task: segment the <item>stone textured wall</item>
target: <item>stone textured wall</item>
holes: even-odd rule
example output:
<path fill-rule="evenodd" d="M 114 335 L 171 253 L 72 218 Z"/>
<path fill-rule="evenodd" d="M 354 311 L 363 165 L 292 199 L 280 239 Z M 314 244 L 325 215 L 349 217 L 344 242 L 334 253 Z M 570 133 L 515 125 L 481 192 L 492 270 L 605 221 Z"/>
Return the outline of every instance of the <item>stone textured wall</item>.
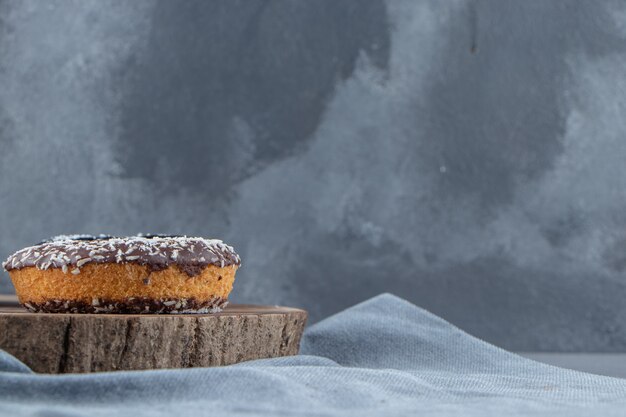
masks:
<path fill-rule="evenodd" d="M 617 1 L 432 0 L 222 1 L 16 1 L 0 0 L 0 251 L 4 255 L 53 234 L 161 232 L 220 237 L 237 247 L 244 260 L 233 295 L 234 301 L 293 305 L 308 308 L 314 321 L 379 292 L 393 292 L 435 312 L 468 331 L 504 347 L 521 350 L 626 350 L 626 5 Z M 12 290 L 4 273 L 1 290 Z"/>

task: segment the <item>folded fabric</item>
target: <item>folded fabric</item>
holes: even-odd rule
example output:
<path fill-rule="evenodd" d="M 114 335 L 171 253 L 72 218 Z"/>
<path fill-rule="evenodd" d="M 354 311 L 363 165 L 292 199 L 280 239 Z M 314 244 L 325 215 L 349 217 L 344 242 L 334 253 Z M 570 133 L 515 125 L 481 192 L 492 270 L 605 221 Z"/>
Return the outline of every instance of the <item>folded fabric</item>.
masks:
<path fill-rule="evenodd" d="M 442 416 L 530 415 L 567 416 L 590 415 L 621 416 L 626 414 L 626 380 L 592 375 L 553 367 L 522 358 L 476 339 L 443 320 L 397 297 L 385 294 L 350 308 L 310 327 L 305 333 L 300 356 L 254 361 L 226 367 L 68 375 L 37 375 L 7 353 L 0 354 L 0 416 L 194 416 L 318 415 L 337 416 L 399 415 Z"/>

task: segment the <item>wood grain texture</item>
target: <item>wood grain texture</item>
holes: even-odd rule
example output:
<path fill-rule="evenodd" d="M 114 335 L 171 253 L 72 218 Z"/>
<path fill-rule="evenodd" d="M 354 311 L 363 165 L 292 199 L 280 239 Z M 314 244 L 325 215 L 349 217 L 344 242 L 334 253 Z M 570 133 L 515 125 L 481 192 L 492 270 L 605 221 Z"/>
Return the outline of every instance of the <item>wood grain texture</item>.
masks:
<path fill-rule="evenodd" d="M 15 356 L 37 373 L 76 373 L 124 370 L 221 366 L 255 359 L 294 355 L 298 353 L 300 341 L 307 317 L 306 311 L 292 308 L 246 305 L 231 305 L 221 313 L 197 315 L 126 315 L 104 314 L 52 314 L 30 313 L 20 308 L 6 305 L 0 307 L 0 348 Z"/>

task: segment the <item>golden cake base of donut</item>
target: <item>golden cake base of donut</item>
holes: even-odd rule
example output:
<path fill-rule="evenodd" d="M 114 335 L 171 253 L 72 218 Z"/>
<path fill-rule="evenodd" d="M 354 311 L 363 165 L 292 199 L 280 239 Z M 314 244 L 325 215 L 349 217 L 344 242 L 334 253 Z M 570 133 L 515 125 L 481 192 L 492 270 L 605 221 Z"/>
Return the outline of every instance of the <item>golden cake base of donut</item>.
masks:
<path fill-rule="evenodd" d="M 32 267 L 9 271 L 19 302 L 31 311 L 56 312 L 80 312 L 127 313 L 131 312 L 162 313 L 186 313 L 216 311 L 224 305 L 232 288 L 237 268 L 235 265 L 219 267 L 210 264 L 197 275 L 191 277 L 174 265 L 160 271 L 151 271 L 148 266 L 128 263 L 123 264 L 104 263 L 84 265 L 77 274 L 56 268 L 42 270 Z"/>

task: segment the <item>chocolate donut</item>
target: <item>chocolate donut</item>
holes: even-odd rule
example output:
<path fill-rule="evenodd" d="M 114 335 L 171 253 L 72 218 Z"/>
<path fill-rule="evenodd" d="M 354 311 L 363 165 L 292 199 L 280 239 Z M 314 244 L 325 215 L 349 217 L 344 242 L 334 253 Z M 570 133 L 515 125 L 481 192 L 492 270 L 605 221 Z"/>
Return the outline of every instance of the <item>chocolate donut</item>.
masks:
<path fill-rule="evenodd" d="M 105 235 L 94 236 L 84 235 L 65 235 L 52 238 L 33 246 L 22 249 L 10 256 L 2 265 L 10 276 L 21 304 L 30 311 L 52 313 L 205 313 L 219 311 L 225 306 L 234 281 L 236 271 L 241 264 L 240 258 L 232 248 L 219 240 L 194 237 L 159 235 L 143 235 L 122 238 Z"/>

